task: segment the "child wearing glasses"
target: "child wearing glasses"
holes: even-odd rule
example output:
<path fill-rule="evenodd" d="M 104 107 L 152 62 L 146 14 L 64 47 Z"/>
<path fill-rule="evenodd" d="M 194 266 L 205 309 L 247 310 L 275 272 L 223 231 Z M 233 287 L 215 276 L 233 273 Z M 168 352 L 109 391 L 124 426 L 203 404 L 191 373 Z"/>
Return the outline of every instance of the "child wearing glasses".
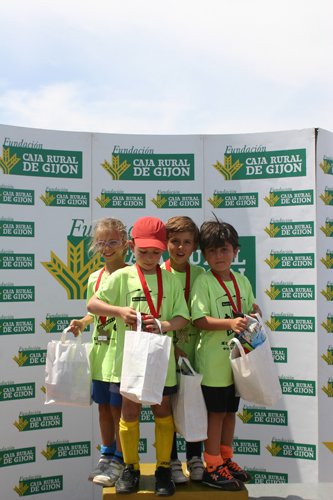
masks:
<path fill-rule="evenodd" d="M 78 335 L 90 324 L 94 321 L 94 328 L 92 339 L 94 345 L 92 353 L 93 364 L 92 369 L 92 400 L 99 405 L 99 420 L 101 439 L 101 456 L 96 467 L 89 475 L 88 479 L 96 484 L 104 486 L 113 486 L 124 468 L 123 458 L 119 436 L 119 422 L 121 410 L 122 398 L 120 394 L 116 394 L 109 391 L 111 373 L 116 345 L 116 325 L 114 317 L 104 317 L 89 313 L 80 320 L 73 319 L 70 324 L 74 336 Z M 110 275 L 117 270 L 126 266 L 125 261 L 128 245 L 127 230 L 122 222 L 113 218 L 105 218 L 97 221 L 95 226 L 89 251 L 95 253 L 99 252 L 106 265 L 100 270 L 96 271 L 90 275 L 87 290 L 87 303 Z"/>

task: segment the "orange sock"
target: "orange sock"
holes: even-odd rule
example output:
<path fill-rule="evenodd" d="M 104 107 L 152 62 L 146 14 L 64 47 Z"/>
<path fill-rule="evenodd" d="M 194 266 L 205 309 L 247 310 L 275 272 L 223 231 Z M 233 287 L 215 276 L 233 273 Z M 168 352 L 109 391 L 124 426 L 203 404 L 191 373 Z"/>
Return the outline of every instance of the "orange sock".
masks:
<path fill-rule="evenodd" d="M 223 462 L 224 465 L 230 457 L 230 460 L 233 456 L 233 451 L 232 447 L 227 446 L 223 445 L 220 445 L 220 454 L 222 458 Z"/>
<path fill-rule="evenodd" d="M 204 451 L 203 455 L 204 457 L 204 461 L 206 462 L 207 470 L 210 472 L 218 467 L 218 466 L 223 465 L 223 461 L 220 454 L 216 456 L 210 455 Z"/>

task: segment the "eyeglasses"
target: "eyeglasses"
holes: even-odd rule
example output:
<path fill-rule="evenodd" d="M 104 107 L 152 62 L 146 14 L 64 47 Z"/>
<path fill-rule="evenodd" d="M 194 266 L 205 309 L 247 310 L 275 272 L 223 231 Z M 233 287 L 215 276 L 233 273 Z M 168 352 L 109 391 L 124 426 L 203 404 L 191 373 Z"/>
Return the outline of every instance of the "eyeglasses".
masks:
<path fill-rule="evenodd" d="M 100 249 L 104 249 L 107 246 L 111 248 L 115 248 L 119 246 L 120 246 L 123 241 L 124 240 L 117 241 L 119 240 L 111 240 L 107 242 L 103 241 L 100 241 L 96 242 L 96 247 Z"/>

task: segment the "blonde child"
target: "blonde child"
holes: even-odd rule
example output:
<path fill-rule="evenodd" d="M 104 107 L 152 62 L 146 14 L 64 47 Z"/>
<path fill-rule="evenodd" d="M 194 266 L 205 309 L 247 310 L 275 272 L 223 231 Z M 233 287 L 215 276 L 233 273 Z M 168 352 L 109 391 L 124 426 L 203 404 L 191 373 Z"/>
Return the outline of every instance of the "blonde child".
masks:
<path fill-rule="evenodd" d="M 246 314 L 260 312 L 259 308 L 254 302 L 253 292 L 249 280 L 243 275 L 231 271 L 231 265 L 238 252 L 239 245 L 237 231 L 229 224 L 217 220 L 206 222 L 201 226 L 199 241 L 201 251 L 210 267 L 210 271 L 198 277 L 193 287 L 191 297 L 191 310 L 193 323 L 200 331 L 200 339 L 196 352 L 196 370 L 203 375 L 202 388 L 208 412 L 208 437 L 204 444 L 204 459 L 206 463 L 202 484 L 226 490 L 236 491 L 243 489 L 243 483 L 251 479 L 250 474 L 243 470 L 232 460 L 233 454 L 232 446 L 239 398 L 235 396 L 235 390 L 229 356 L 228 342 L 235 332 L 240 333 L 246 328 L 247 320 L 240 317 L 233 319 L 233 310 L 238 310 Z"/>
<path fill-rule="evenodd" d="M 76 336 L 94 321 L 94 331 L 92 337 L 92 341 L 94 345 L 92 353 L 93 364 L 92 369 L 92 399 L 98 404 L 100 432 L 102 442 L 100 459 L 94 470 L 90 473 L 88 479 L 96 484 L 104 486 L 113 486 L 124 468 L 124 464 L 119 436 L 119 423 L 121 407 L 121 396 L 109 392 L 112 362 L 116 347 L 116 336 L 115 331 L 116 325 L 114 317 L 105 317 L 89 313 L 83 318 L 79 320 L 72 320 L 70 324 L 72 333 Z M 87 294 L 87 302 L 113 272 L 124 267 L 128 244 L 127 230 L 121 221 L 113 218 L 105 218 L 97 221 L 94 228 L 94 232 L 89 250 L 90 253 L 99 252 L 105 263 L 103 268 L 91 274 L 88 281 Z"/>
<path fill-rule="evenodd" d="M 152 217 L 143 217 L 134 223 L 130 247 L 135 256 L 136 264 L 113 274 L 90 300 L 87 308 L 91 313 L 117 317 L 117 352 L 111 382 L 111 390 L 119 391 L 125 329 L 136 323 L 137 310 L 147 315 L 144 321 L 145 327 L 155 334 L 163 333 L 172 336 L 173 331 L 186 326 L 189 316 L 181 284 L 172 274 L 160 269 L 158 262 L 166 248 L 166 232 L 164 224 L 159 219 Z M 176 378 L 176 366 L 173 346 L 172 344 L 165 388 L 161 404 L 151 406 L 155 421 L 156 464 L 155 479 L 155 491 L 158 496 L 172 496 L 176 488 L 171 476 L 169 463 L 174 432 L 174 426 L 171 408 L 170 395 L 177 391 Z M 116 484 L 116 494 L 131 494 L 139 484 L 140 474 L 138 448 L 140 435 L 139 424 L 141 405 L 123 397 L 122 410 L 120 422 L 120 438 L 126 466 Z"/>

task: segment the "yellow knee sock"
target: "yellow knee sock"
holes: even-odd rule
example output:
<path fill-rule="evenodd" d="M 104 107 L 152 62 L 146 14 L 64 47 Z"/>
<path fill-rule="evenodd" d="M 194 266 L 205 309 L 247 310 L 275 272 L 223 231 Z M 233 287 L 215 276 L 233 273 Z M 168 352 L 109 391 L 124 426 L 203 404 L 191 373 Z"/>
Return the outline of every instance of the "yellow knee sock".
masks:
<path fill-rule="evenodd" d="M 156 467 L 157 468 L 160 466 L 167 467 L 171 466 L 169 464 L 171 455 L 174 433 L 174 425 L 173 416 L 172 415 L 162 418 L 155 418 L 155 435 L 156 457 L 157 462 Z"/>
<path fill-rule="evenodd" d="M 119 427 L 119 432 L 123 454 L 124 461 L 126 465 L 133 464 L 135 469 L 139 469 L 139 457 L 138 450 L 140 434 L 139 425 L 139 420 L 132 422 L 126 422 L 120 418 Z"/>

